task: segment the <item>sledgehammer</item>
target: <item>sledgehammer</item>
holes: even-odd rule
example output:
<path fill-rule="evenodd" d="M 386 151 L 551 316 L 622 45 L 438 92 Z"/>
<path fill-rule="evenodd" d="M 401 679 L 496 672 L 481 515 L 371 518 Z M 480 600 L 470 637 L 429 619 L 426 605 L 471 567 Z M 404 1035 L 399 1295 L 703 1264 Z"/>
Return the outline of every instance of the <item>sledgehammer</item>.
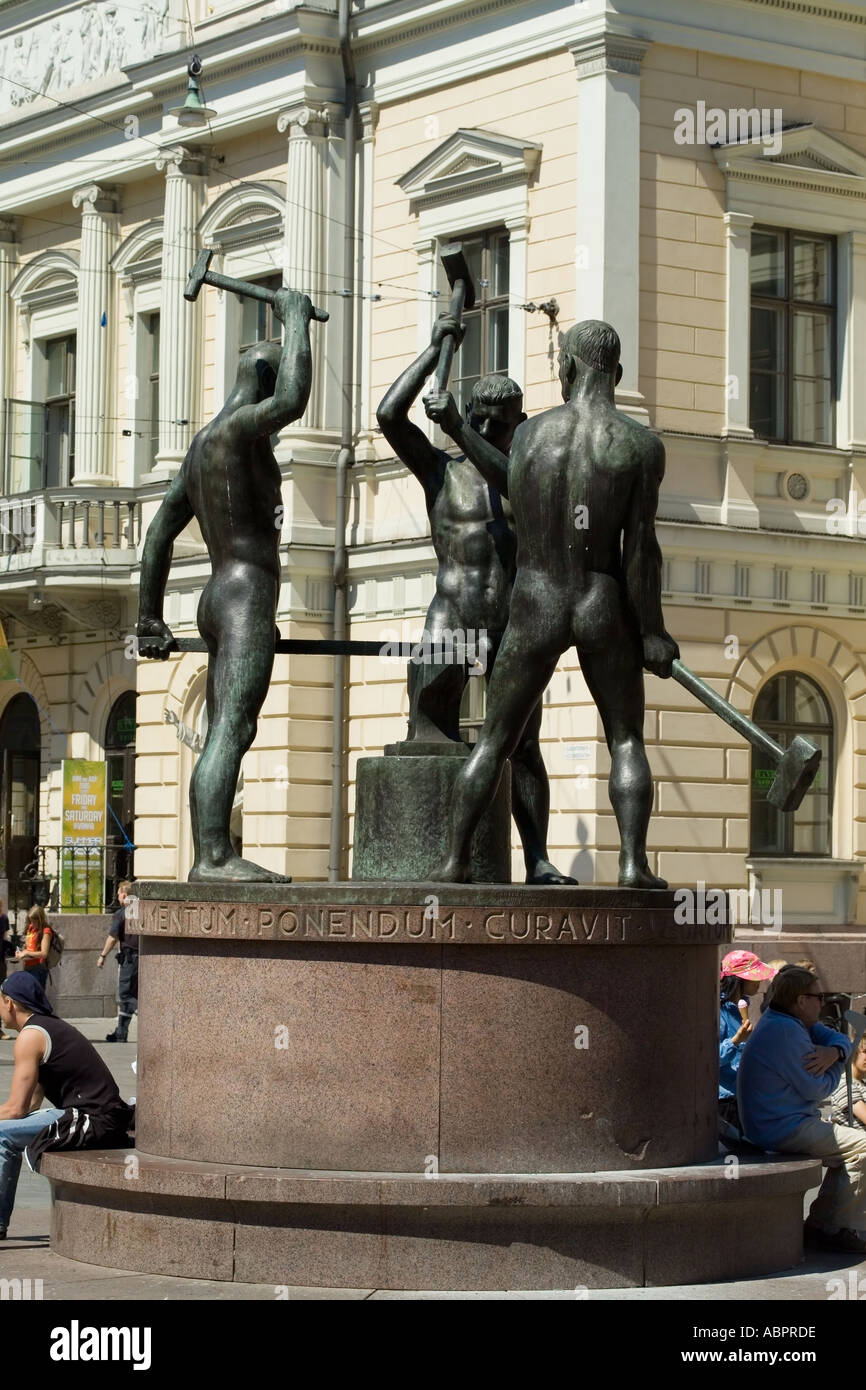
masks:
<path fill-rule="evenodd" d="M 184 294 L 186 300 L 193 302 L 197 299 L 203 285 L 206 284 L 273 305 L 276 292 L 263 286 L 222 275 L 209 269 L 210 263 L 214 253 L 212 249 L 203 249 L 199 253 L 193 266 L 190 271 Z M 328 321 L 329 313 L 314 307 L 312 314 L 313 319 L 322 322 Z"/>
<path fill-rule="evenodd" d="M 768 755 L 776 766 L 776 773 L 766 799 L 783 813 L 793 811 L 798 808 L 817 775 L 822 756 L 821 751 L 810 739 L 797 735 L 786 750 L 765 733 L 751 720 L 739 712 L 678 659 L 672 662 L 672 676 L 685 688 L 721 719 L 745 737 L 752 745 Z"/>
<path fill-rule="evenodd" d="M 441 255 L 442 264 L 452 290 L 450 305 L 450 315 L 462 322 L 463 311 L 473 308 L 476 300 L 474 284 L 460 243 L 451 243 L 442 248 Z M 446 391 L 456 345 L 453 337 L 449 335 L 442 343 L 435 377 L 437 391 Z"/>

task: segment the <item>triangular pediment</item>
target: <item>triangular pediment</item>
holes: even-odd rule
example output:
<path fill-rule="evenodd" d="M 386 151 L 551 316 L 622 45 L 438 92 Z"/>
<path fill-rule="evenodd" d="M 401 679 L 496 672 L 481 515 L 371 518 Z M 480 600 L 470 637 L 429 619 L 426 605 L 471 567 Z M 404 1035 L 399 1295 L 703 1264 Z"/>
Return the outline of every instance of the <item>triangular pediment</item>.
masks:
<path fill-rule="evenodd" d="M 720 167 L 726 175 L 796 185 L 820 186 L 830 191 L 842 191 L 866 197 L 866 157 L 837 138 L 810 123 L 796 125 L 777 131 L 770 129 L 761 138 L 754 140 L 744 139 L 722 143 L 714 147 L 714 154 Z"/>
<path fill-rule="evenodd" d="M 414 204 L 447 193 L 476 188 L 492 181 L 528 179 L 536 169 L 541 152 L 541 144 L 480 129 L 461 128 L 441 142 L 396 182 Z"/>

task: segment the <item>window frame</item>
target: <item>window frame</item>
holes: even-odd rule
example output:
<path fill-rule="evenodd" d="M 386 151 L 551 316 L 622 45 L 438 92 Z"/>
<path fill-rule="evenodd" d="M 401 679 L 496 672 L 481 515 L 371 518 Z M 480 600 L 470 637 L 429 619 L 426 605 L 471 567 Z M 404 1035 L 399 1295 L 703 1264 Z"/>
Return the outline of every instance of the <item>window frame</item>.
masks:
<path fill-rule="evenodd" d="M 494 367 L 488 359 L 490 354 L 489 340 L 492 314 L 503 309 L 511 310 L 510 261 L 510 236 L 507 228 L 500 223 L 482 229 L 474 233 L 439 238 L 439 251 L 451 241 L 459 240 L 465 249 L 480 241 L 482 272 L 476 287 L 478 296 L 472 309 L 463 311 L 463 323 L 468 326 L 473 320 L 480 321 L 480 369 L 477 375 L 461 375 L 459 371 L 461 364 L 460 353 L 456 354 L 451 376 L 450 387 L 462 414 L 466 403 L 464 383 L 474 382 L 487 375 L 509 375 L 511 327 L 509 320 L 507 362 L 505 367 Z M 506 293 L 487 295 L 493 279 L 495 254 L 494 246 L 497 241 L 505 241 L 509 253 L 506 257 L 509 280 Z M 444 295 L 440 293 L 439 305 L 443 305 Z M 441 268 L 441 259 L 436 258 Z M 523 390 L 526 383 L 520 383 Z"/>
<path fill-rule="evenodd" d="M 777 673 L 764 682 L 755 695 L 752 706 L 752 719 L 759 700 L 774 682 L 781 681 L 786 682 L 785 699 L 785 718 L 781 720 L 761 720 L 758 726 L 784 748 L 790 746 L 790 738 L 784 737 L 820 735 L 828 739 L 827 772 L 827 850 L 823 851 L 810 850 L 798 851 L 793 848 L 795 841 L 795 812 L 782 815 L 783 848 L 759 849 L 754 847 L 754 765 L 755 749 L 751 752 L 749 784 L 749 845 L 748 858 L 753 859 L 832 859 L 834 834 L 834 800 L 836 788 L 836 722 L 832 703 L 827 693 L 813 676 L 799 669 L 789 669 Z M 793 706 L 795 683 L 798 678 L 816 690 L 828 713 L 828 724 L 797 722 L 793 719 Z"/>
<path fill-rule="evenodd" d="M 751 402 L 753 367 L 750 331 L 749 380 L 749 427 L 753 429 L 755 437 L 772 444 L 803 448 L 836 448 L 839 397 L 838 366 L 839 282 L 838 269 L 839 257 L 838 238 L 833 234 L 755 222 L 751 229 L 752 244 L 756 234 L 763 233 L 784 238 L 784 296 L 755 295 L 749 283 L 749 317 L 755 308 L 781 311 L 783 318 L 784 368 L 780 374 L 759 373 L 764 376 L 781 375 L 784 393 L 782 436 L 759 434 L 752 423 Z M 831 437 L 827 440 L 801 440 L 794 436 L 794 323 L 797 312 L 825 319 L 828 324 L 830 367 L 829 389 L 830 395 L 829 423 Z M 794 298 L 794 242 L 797 237 L 824 242 L 828 247 L 828 278 L 831 290 L 830 299 L 826 305 Z"/>

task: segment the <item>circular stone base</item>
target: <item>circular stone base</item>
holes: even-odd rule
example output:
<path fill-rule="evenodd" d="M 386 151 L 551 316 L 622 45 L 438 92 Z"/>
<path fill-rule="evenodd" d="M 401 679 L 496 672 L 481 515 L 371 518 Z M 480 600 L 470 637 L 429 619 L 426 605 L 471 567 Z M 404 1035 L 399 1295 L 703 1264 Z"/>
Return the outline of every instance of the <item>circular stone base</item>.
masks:
<path fill-rule="evenodd" d="M 802 1194 L 820 1181 L 821 1163 L 808 1159 L 727 1160 L 681 1168 L 587 1174 L 457 1174 L 333 1173 L 193 1163 L 114 1151 L 45 1154 L 40 1171 L 53 1182 L 52 1250 L 70 1259 L 142 1272 L 280 1286 L 400 1290 L 574 1290 L 576 1298 L 590 1289 L 678 1285 L 758 1276 L 794 1266 L 802 1260 Z"/>

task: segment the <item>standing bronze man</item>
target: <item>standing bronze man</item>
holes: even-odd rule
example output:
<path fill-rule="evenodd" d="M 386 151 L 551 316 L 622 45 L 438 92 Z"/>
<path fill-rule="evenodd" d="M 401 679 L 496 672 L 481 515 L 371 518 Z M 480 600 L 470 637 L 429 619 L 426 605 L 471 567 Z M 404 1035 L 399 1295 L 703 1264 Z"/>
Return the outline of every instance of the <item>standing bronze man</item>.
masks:
<path fill-rule="evenodd" d="M 659 889 L 668 886 L 648 869 L 646 839 L 654 788 L 643 740 L 644 698 L 642 668 L 668 678 L 679 647 L 665 630 L 661 605 L 661 555 L 654 531 L 658 494 L 664 471 L 664 447 L 653 433 L 614 407 L 614 390 L 621 374 L 619 337 L 606 322 L 584 321 L 565 334 L 558 359 L 564 404 L 523 423 L 516 431 L 508 459 L 463 422 L 448 392 L 429 399 L 426 410 L 472 457 L 492 483 L 507 490 L 517 529 L 518 561 L 508 623 L 490 684 L 487 717 L 475 750 L 457 780 L 447 860 L 430 877 L 442 881 L 467 881 L 471 833 L 498 785 L 502 770 L 564 651 L 575 644 L 586 682 L 599 710 L 611 756 L 609 791 L 620 833 L 619 885 Z"/>
<path fill-rule="evenodd" d="M 438 565 L 435 594 L 425 620 L 424 643 L 429 648 L 441 643 L 443 633 L 487 633 L 487 678 L 494 667 L 507 620 L 515 562 L 515 538 L 512 515 L 495 484 L 486 482 L 466 455 L 453 456 L 435 447 L 409 417 L 409 410 L 439 358 L 441 343 L 450 334 L 459 342 L 464 330 L 456 319 L 444 314 L 435 323 L 430 345 L 396 381 L 379 406 L 376 418 L 396 454 L 422 484 Z M 549 786 L 539 744 L 542 685 L 511 749 L 513 811 L 523 845 L 527 883 L 575 883 L 574 879 L 560 873 L 548 859 Z M 409 742 L 452 742 L 459 739 L 459 709 L 469 670 L 464 664 L 427 661 L 409 667 Z M 505 376 L 482 377 L 473 389 L 469 415 L 475 433 L 507 455 L 516 428 L 524 418 L 521 386 Z"/>
<path fill-rule="evenodd" d="M 308 297 L 290 289 L 276 293 L 273 313 L 284 325 L 283 348 L 259 342 L 241 356 L 234 388 L 219 414 L 197 434 L 147 533 L 141 569 L 138 635 L 140 655 L 165 659 L 177 645 L 163 618 L 163 604 L 174 539 L 194 517 L 198 520 L 212 564 L 212 575 L 201 596 L 196 620 L 209 652 L 207 683 L 208 735 L 190 781 L 190 805 L 195 855 L 188 881 L 287 881 L 285 877 L 238 856 L 230 843 L 229 822 L 242 759 L 255 737 L 258 715 L 267 693 L 274 659 L 275 623 L 280 580 L 278 507 L 281 499 L 281 478 L 270 437 L 304 414 L 312 384 L 309 322 L 314 310 Z"/>

